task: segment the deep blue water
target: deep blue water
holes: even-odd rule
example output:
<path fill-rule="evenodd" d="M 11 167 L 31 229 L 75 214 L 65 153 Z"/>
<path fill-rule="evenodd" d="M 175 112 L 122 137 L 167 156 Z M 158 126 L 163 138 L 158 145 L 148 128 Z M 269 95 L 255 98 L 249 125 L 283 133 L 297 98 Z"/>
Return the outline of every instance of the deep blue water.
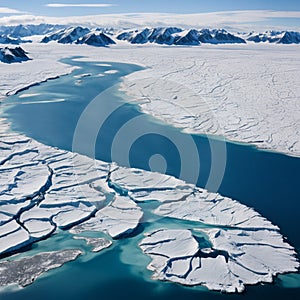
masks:
<path fill-rule="evenodd" d="M 74 150 L 74 133 L 82 117 L 86 127 L 79 129 L 75 150 L 83 154 L 90 155 L 105 161 L 115 161 L 122 165 L 136 167 L 148 170 L 165 170 L 169 174 L 209 189 L 238 200 L 242 203 L 254 208 L 278 226 L 291 244 L 300 250 L 299 220 L 300 202 L 299 204 L 300 159 L 281 154 L 259 150 L 252 146 L 225 141 L 217 137 L 208 137 L 204 135 L 188 135 L 175 128 L 162 123 L 147 115 L 142 114 L 136 105 L 125 103 L 124 96 L 116 89 L 121 77 L 141 69 L 137 66 L 128 64 L 112 63 L 108 66 L 97 63 L 72 61 L 68 59 L 63 62 L 81 67 L 71 74 L 33 87 L 9 98 L 2 114 L 12 121 L 12 128 L 46 144 L 68 150 Z M 114 249 L 96 256 L 88 262 L 80 263 L 80 259 L 63 267 L 62 272 L 54 271 L 55 275 L 44 277 L 31 286 L 18 292 L 4 294 L 0 294 L 1 299 L 78 299 L 117 299 L 124 297 L 134 299 L 163 299 L 167 297 L 193 299 L 214 299 L 225 298 L 221 294 L 184 288 L 173 284 L 156 282 L 144 279 L 150 276 L 150 272 L 143 270 L 143 276 L 133 271 L 131 266 L 119 260 L 119 255 L 125 240 L 118 243 Z M 300 288 L 286 289 L 277 284 L 254 287 L 248 287 L 243 297 L 250 299 L 281 299 L 285 297 L 293 299 L 300 295 Z M 223 179 L 218 186 L 208 180 L 220 175 Z M 218 158 L 224 154 L 224 148 L 226 156 L 223 175 L 222 161 L 218 163 Z M 119 72 L 97 76 L 111 69 Z M 200 168 L 194 163 L 195 154 L 200 163 Z M 231 299 L 241 297 L 236 295 L 226 296 Z M 161 154 L 151 163 L 154 154 Z M 34 94 L 29 97 L 21 97 L 27 93 Z M 189 147 L 190 143 L 196 145 L 196 149 Z M 212 154 L 212 147 L 216 150 L 217 154 Z M 82 73 L 89 76 L 78 78 Z M 216 168 L 212 168 L 212 164 L 217 163 Z M 131 146 L 127 150 L 127 142 Z"/>

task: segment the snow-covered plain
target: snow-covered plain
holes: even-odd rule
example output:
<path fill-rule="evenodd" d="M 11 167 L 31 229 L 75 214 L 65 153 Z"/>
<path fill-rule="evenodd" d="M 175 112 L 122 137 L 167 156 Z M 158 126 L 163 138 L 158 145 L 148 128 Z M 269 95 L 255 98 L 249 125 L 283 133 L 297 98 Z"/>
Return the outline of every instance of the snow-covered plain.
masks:
<path fill-rule="evenodd" d="M 150 45 L 134 46 L 120 40 L 117 45 L 113 45 L 108 49 L 99 49 L 82 45 L 60 45 L 53 43 L 45 45 L 35 43 L 21 45 L 33 60 L 13 66 L 1 64 L 1 95 L 15 92 L 22 87 L 70 72 L 73 68 L 58 62 L 59 58 L 81 55 L 86 56 L 85 60 L 115 61 L 129 63 L 135 63 L 146 67 L 145 70 L 127 76 L 122 84 L 122 88 L 132 100 L 138 102 L 143 111 L 177 127 L 183 128 L 189 133 L 204 133 L 220 135 L 234 141 L 251 143 L 259 147 L 296 156 L 300 155 L 299 135 L 300 131 L 300 86 L 299 82 L 300 72 L 299 45 L 248 44 L 244 45 L 202 45 L 198 47 L 170 47 Z"/>
<path fill-rule="evenodd" d="M 187 285 L 202 284 L 210 289 L 231 292 L 241 292 L 245 285 L 271 281 L 276 274 L 296 271 L 299 266 L 294 249 L 284 240 L 277 227 L 253 210 L 229 198 L 203 190 L 170 176 L 132 169 L 127 169 L 47 146 L 9 130 L 9 122 L 0 118 L 0 254 L 7 254 L 45 238 L 62 229 L 76 234 L 86 231 L 101 231 L 117 239 L 133 233 L 143 221 L 143 212 L 139 202 L 156 201 L 159 206 L 151 212 L 159 216 L 191 221 L 192 231 L 181 229 L 177 233 L 166 227 L 148 234 L 139 246 L 154 260 L 150 266 L 155 278 L 177 282 Z M 60 58 L 86 54 L 86 59 L 105 62 L 116 61 L 141 64 L 149 68 L 127 76 L 121 87 L 140 104 L 142 109 L 171 124 L 184 128 L 189 132 L 223 134 L 229 138 L 296 155 L 300 153 L 298 141 L 299 123 L 298 102 L 299 89 L 298 46 L 259 45 L 231 46 L 207 46 L 200 48 L 172 48 L 146 46 L 131 48 L 121 42 L 110 49 L 96 49 L 83 45 L 34 44 L 23 46 L 33 60 L 16 66 L 6 65 L 1 69 L 2 101 L 5 105 L 5 96 L 31 84 L 71 72 L 72 68 L 59 62 Z M 212 246 L 203 248 L 196 238 L 200 233 Z M 97 241 L 85 240 L 93 244 Z"/>

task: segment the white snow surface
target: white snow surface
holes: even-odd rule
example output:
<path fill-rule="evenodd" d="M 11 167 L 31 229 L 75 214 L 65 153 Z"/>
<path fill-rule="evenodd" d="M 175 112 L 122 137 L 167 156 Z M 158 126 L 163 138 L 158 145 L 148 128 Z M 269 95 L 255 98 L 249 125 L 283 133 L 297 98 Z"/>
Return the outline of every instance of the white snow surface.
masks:
<path fill-rule="evenodd" d="M 104 238 L 91 238 L 78 236 L 74 236 L 74 239 L 79 240 L 85 240 L 87 244 L 93 246 L 92 252 L 99 252 L 105 249 L 110 247 L 112 244 L 113 243 L 109 240 Z"/>
<path fill-rule="evenodd" d="M 297 270 L 298 264 L 296 258 L 290 259 L 291 255 L 295 254 L 293 248 L 283 241 L 281 236 L 276 231 L 262 230 L 253 231 L 235 230 L 209 229 L 197 230 L 203 234 L 207 234 L 209 239 L 212 244 L 211 248 L 201 248 L 190 230 L 170 230 L 162 229 L 147 234 L 140 244 L 141 249 L 152 258 L 152 262 L 148 265 L 148 269 L 153 271 L 153 278 L 161 280 L 166 280 L 187 285 L 202 285 L 207 287 L 208 289 L 230 293 L 241 292 L 245 289 L 246 284 L 256 284 L 262 282 L 272 282 L 273 276 L 291 269 Z"/>
<path fill-rule="evenodd" d="M 76 226 L 70 231 L 73 233 L 80 233 L 86 231 L 100 231 L 104 232 L 108 234 L 113 238 L 118 238 L 131 233 L 137 228 L 140 221 L 143 215 L 141 208 L 137 206 L 134 202 L 127 197 L 117 196 L 110 204 L 97 212 L 94 218 L 82 224 Z"/>
<path fill-rule="evenodd" d="M 279 228 L 250 208 L 238 202 L 227 197 L 224 197 L 216 193 L 210 193 L 205 190 L 197 188 L 194 193 L 188 196 L 183 200 L 179 202 L 164 203 L 155 210 L 155 213 L 162 216 L 166 216 L 174 218 L 192 221 L 201 222 L 209 225 L 228 226 L 243 228 L 255 229 L 259 228 L 278 229 Z"/>
<path fill-rule="evenodd" d="M 150 200 L 154 200 L 162 202 L 178 201 L 184 199 L 194 191 L 194 186 L 186 183 L 173 177 L 158 173 L 149 172 L 136 169 L 131 169 L 120 167 L 115 167 L 111 173 L 109 178 L 111 183 L 119 187 L 123 190 L 127 191 L 129 196 L 136 202 L 141 202 Z"/>

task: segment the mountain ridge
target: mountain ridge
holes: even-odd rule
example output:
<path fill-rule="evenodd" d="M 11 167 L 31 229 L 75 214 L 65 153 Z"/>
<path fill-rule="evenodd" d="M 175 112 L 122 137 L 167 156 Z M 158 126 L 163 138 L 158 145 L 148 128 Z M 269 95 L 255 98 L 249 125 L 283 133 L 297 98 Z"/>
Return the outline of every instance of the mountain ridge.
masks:
<path fill-rule="evenodd" d="M 149 44 L 173 45 L 198 46 L 202 44 L 234 44 L 257 43 L 288 44 L 300 44 L 300 32 L 292 31 L 274 31 L 239 33 L 233 33 L 223 29 L 210 29 L 206 28 L 198 29 L 194 28 L 184 29 L 177 27 L 148 27 L 136 29 L 128 29 L 116 30 L 112 28 L 91 28 L 79 26 L 70 26 L 50 24 L 41 24 L 37 25 L 0 26 L 0 44 L 19 44 L 31 41 L 22 39 L 22 38 L 37 35 L 42 36 L 41 43 L 47 43 L 51 41 L 55 41 L 62 44 L 85 44 L 93 46 L 106 46 L 117 43 L 115 41 L 126 41 L 131 44 Z"/>

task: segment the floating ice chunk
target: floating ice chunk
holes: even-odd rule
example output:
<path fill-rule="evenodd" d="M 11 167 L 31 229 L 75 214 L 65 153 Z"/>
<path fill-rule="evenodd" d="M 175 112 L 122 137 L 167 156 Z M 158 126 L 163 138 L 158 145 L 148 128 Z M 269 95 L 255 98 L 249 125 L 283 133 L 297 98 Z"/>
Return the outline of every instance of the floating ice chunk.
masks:
<path fill-rule="evenodd" d="M 31 237 L 38 239 L 40 239 L 48 236 L 54 232 L 56 228 L 55 226 L 48 221 L 43 220 L 31 219 L 24 223 L 24 227 L 30 232 Z"/>
<path fill-rule="evenodd" d="M 164 230 L 162 229 L 146 234 L 146 236 L 140 244 L 140 246 L 146 254 L 149 253 L 155 252 L 155 254 L 165 257 L 173 257 L 190 256 L 195 254 L 198 250 L 198 244 L 192 235 L 191 231 L 187 230 Z"/>
<path fill-rule="evenodd" d="M 216 193 L 210 193 L 205 190 L 197 189 L 194 193 L 190 195 L 183 201 L 176 203 L 165 203 L 156 209 L 155 213 L 161 216 L 165 216 L 192 221 L 202 222 L 203 223 L 212 225 L 235 226 L 242 228 L 264 228 L 277 229 L 279 228 L 271 223 L 271 222 L 264 218 L 252 209 L 236 201 L 226 197 L 223 197 Z"/>
<path fill-rule="evenodd" d="M 0 190 L 4 193 L 11 195 L 17 200 L 24 201 L 28 198 L 32 198 L 38 195 L 47 185 L 51 176 L 51 173 L 47 166 L 41 163 L 38 163 L 33 166 L 20 166 L 20 168 L 6 169 L 3 168 L 0 173 Z M 14 160 L 13 156 L 10 160 Z"/>
<path fill-rule="evenodd" d="M 74 236 L 74 239 L 81 240 L 85 240 L 87 244 L 93 246 L 92 252 L 99 252 L 105 249 L 110 247 L 112 244 L 113 243 L 109 240 L 104 238 L 91 238 L 78 236 Z"/>
<path fill-rule="evenodd" d="M 95 65 L 98 65 L 96 66 L 105 67 L 111 67 L 111 64 L 99 63 Z"/>
<path fill-rule="evenodd" d="M 14 220 L 11 221 L 5 224 L 0 227 L 0 237 L 6 236 L 7 235 L 11 233 L 19 230 L 20 229 L 20 225 Z"/>
<path fill-rule="evenodd" d="M 90 73 L 83 73 L 85 74 L 75 75 L 74 78 L 83 78 L 92 76 L 92 74 Z"/>
<path fill-rule="evenodd" d="M 12 216 L 10 216 L 0 211 L 0 225 L 1 225 L 8 222 L 8 221 L 12 219 Z"/>
<path fill-rule="evenodd" d="M 208 236 L 215 249 L 224 250 L 228 252 L 231 259 L 229 262 L 230 267 L 234 266 L 236 268 L 236 264 L 252 271 L 257 274 L 261 273 L 261 279 L 263 279 L 263 274 L 267 274 L 266 278 L 268 282 L 268 274 L 275 275 L 281 273 L 296 271 L 299 266 L 297 259 L 295 250 L 288 243 L 284 241 L 282 236 L 279 232 L 271 230 L 233 230 L 211 229 L 205 229 L 201 231 L 208 235 Z"/>
<path fill-rule="evenodd" d="M 93 206 L 87 206 L 81 203 L 76 203 L 76 205 L 64 205 L 66 206 L 60 205 L 47 207 L 35 207 L 21 214 L 20 219 L 21 222 L 26 222 L 25 225 L 27 226 L 28 221 L 34 220 L 35 221 L 42 220 L 40 221 L 50 220 L 58 226 L 58 227 L 63 228 L 69 227 L 76 224 L 88 219 L 96 212 L 96 208 Z"/>
<path fill-rule="evenodd" d="M 50 103 L 63 102 L 67 100 L 63 98 L 58 98 L 56 99 L 42 100 L 38 101 L 34 101 L 20 102 L 16 104 L 20 104 L 25 105 L 36 104 L 46 104 Z"/>
<path fill-rule="evenodd" d="M 86 231 L 102 231 L 108 234 L 114 238 L 120 238 L 121 236 L 129 234 L 136 229 L 143 215 L 142 211 L 130 198 L 126 197 L 116 196 L 113 202 L 96 213 L 95 217 L 81 224 L 74 227 L 71 231 L 73 233 L 80 233 Z"/>
<path fill-rule="evenodd" d="M 108 70 L 103 73 L 107 74 L 115 74 L 119 72 L 118 70 Z"/>
<path fill-rule="evenodd" d="M 184 186 L 176 189 L 172 189 L 154 190 L 153 191 L 149 190 L 145 190 L 134 192 L 130 192 L 128 193 L 131 198 L 138 202 L 155 200 L 156 201 L 168 203 L 167 202 L 175 202 L 184 200 L 187 196 L 191 194 L 194 190 L 189 187 L 184 187 Z"/>
<path fill-rule="evenodd" d="M 49 220 L 60 212 L 64 209 L 68 210 L 73 208 L 72 206 L 58 207 L 46 208 L 38 206 L 36 206 L 24 212 L 20 215 L 20 221 L 24 223 L 24 222 L 34 219 Z"/>
<path fill-rule="evenodd" d="M 40 95 L 39 93 L 25 93 L 27 94 L 23 94 L 19 95 L 19 98 L 25 98 L 34 97 Z"/>
<path fill-rule="evenodd" d="M 79 207 L 75 207 L 71 209 L 67 210 L 64 210 L 60 212 L 53 218 L 53 222 L 57 224 L 58 227 L 62 228 L 66 228 L 82 222 L 88 219 L 96 212 L 96 208 L 94 207 L 88 207 L 80 203 Z"/>
<path fill-rule="evenodd" d="M 183 186 L 184 182 L 171 176 L 166 175 L 158 173 L 151 172 L 138 169 L 132 169 L 120 167 L 116 167 L 111 173 L 109 180 L 110 179 L 112 183 L 115 183 L 122 188 L 130 191 L 146 189 L 170 189 L 175 188 L 178 186 Z M 191 185 L 185 184 L 188 186 L 193 186 Z"/>
<path fill-rule="evenodd" d="M 238 292 L 242 292 L 247 284 L 255 284 L 263 282 L 272 282 L 274 275 L 287 272 L 295 272 L 299 266 L 293 248 L 283 241 L 282 237 L 278 232 L 270 230 L 256 230 L 258 231 L 211 229 L 199 229 L 198 231 L 208 235 L 209 240 L 212 244 L 212 248 L 201 249 L 190 230 L 173 230 L 161 229 L 148 234 L 141 242 L 140 246 L 143 251 L 153 259 L 148 268 L 154 272 L 153 278 L 161 280 L 166 280 L 186 285 L 203 285 L 212 290 L 224 291 L 229 293 Z"/>
<path fill-rule="evenodd" d="M 156 200 L 162 202 L 178 201 L 183 199 L 193 192 L 194 186 L 186 183 L 180 180 L 170 176 L 158 173 L 150 172 L 137 169 L 131 169 L 119 167 L 114 169 L 111 173 L 109 179 L 111 184 L 118 188 L 121 188 L 124 192 L 128 192 L 131 198 L 137 201 Z"/>
<path fill-rule="evenodd" d="M 1 226 L 0 229 L 1 229 L 0 236 L 1 243 L 0 244 L 0 254 L 4 254 L 4 253 L 16 250 L 25 246 L 31 243 L 31 241 L 29 233 L 14 220 L 10 222 Z"/>

